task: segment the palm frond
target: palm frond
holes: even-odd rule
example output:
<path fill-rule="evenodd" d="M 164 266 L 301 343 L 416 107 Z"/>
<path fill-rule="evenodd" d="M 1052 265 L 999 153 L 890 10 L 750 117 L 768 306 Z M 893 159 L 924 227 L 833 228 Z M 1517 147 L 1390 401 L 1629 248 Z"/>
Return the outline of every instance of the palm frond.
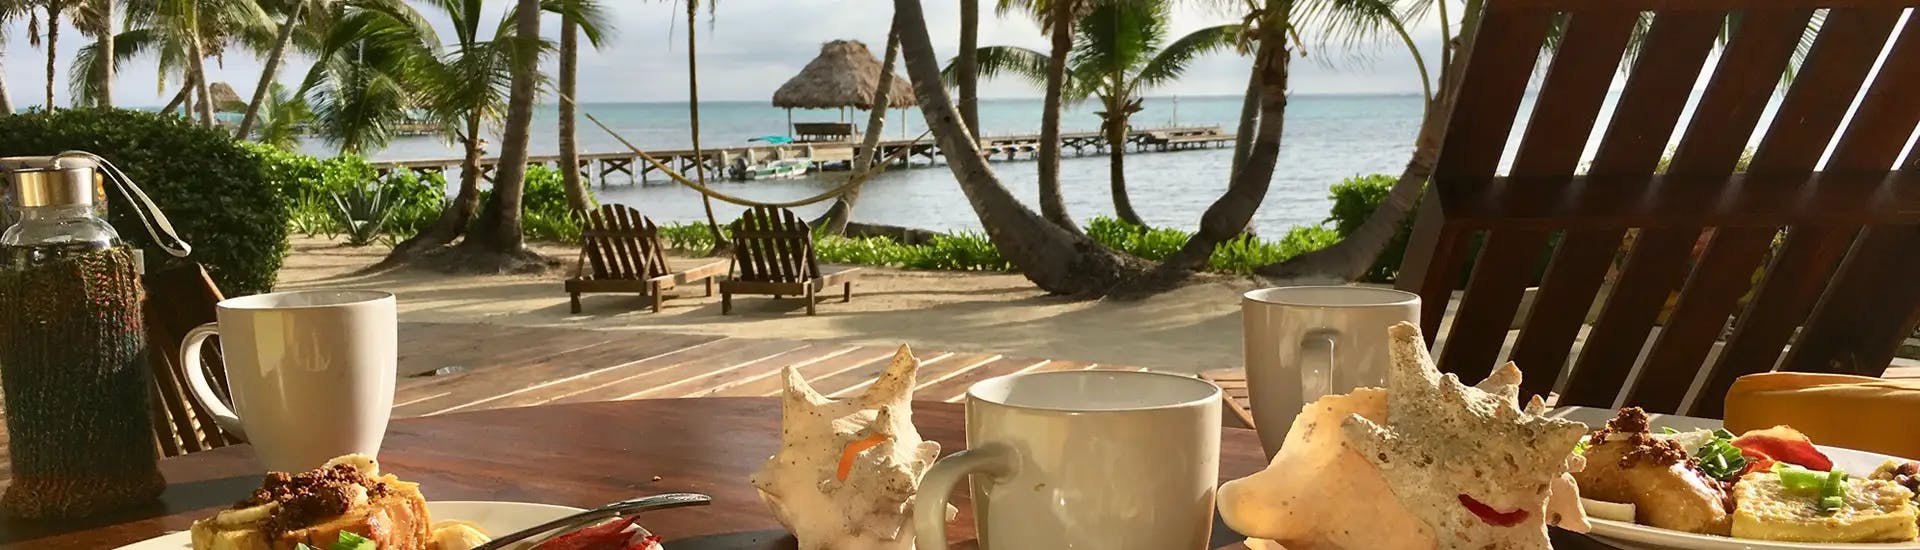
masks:
<path fill-rule="evenodd" d="M 614 18 L 608 13 L 601 0 L 543 0 L 542 10 L 573 19 L 578 26 L 582 37 L 590 44 L 597 48 L 602 48 L 609 44 L 617 32 L 613 22 Z"/>
<path fill-rule="evenodd" d="M 1120 75 L 1145 64 L 1164 43 L 1171 9 L 1169 0 L 1139 0 L 1127 2 L 1102 2 L 1076 22 L 1074 47 L 1069 57 L 1070 70 L 1075 72 Z"/>
<path fill-rule="evenodd" d="M 68 70 L 69 88 L 76 104 L 92 104 L 100 94 L 98 75 L 103 68 L 99 41 L 87 44 L 78 50 Z M 116 64 L 124 64 L 134 58 L 159 46 L 159 37 L 149 29 L 135 29 L 115 34 L 113 59 Z"/>
<path fill-rule="evenodd" d="M 1049 62 L 1047 54 L 1036 50 L 1013 46 L 990 46 L 976 49 L 977 74 L 984 79 L 999 76 L 1011 76 L 1030 82 L 1037 86 L 1045 86 Z"/>
<path fill-rule="evenodd" d="M 1233 48 L 1243 29 L 1239 24 L 1229 24 L 1199 29 L 1178 39 L 1160 51 L 1131 79 L 1135 83 L 1129 86 L 1131 92 L 1137 93 L 1170 83 L 1179 78 L 1193 60 L 1208 54 Z"/>
<path fill-rule="evenodd" d="M 313 114 L 304 97 L 298 95 L 283 85 L 274 83 L 265 103 L 262 107 L 262 119 L 257 127 L 254 139 L 263 144 L 290 151 L 297 147 L 300 128 L 312 118 Z"/>

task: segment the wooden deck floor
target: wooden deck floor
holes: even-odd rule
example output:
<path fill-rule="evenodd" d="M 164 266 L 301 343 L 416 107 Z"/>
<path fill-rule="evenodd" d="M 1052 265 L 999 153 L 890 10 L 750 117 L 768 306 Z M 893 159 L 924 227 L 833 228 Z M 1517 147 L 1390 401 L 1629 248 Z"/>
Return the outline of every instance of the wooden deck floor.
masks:
<path fill-rule="evenodd" d="M 773 396 L 781 391 L 780 371 L 789 365 L 799 369 L 818 391 L 829 396 L 848 396 L 866 385 L 886 367 L 894 347 L 772 339 L 731 338 L 646 331 L 610 331 L 409 323 L 401 329 L 400 380 L 396 393 L 394 416 L 405 417 L 541 404 L 654 398 L 721 396 Z M 921 362 L 916 398 L 959 402 L 970 383 L 1014 372 L 1103 369 L 1145 370 L 1135 367 L 923 349 L 913 350 Z M 424 375 L 436 371 L 457 371 L 450 374 Z"/>

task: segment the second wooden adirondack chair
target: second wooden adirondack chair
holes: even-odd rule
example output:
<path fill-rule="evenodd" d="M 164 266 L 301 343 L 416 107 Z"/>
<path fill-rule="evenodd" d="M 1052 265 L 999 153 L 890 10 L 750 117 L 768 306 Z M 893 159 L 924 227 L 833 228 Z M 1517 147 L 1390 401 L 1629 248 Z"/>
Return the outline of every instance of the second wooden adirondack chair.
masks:
<path fill-rule="evenodd" d="M 790 295 L 805 298 L 807 315 L 815 315 L 817 294 L 837 284 L 843 288 L 842 302 L 850 301 L 852 282 L 859 269 L 821 265 L 816 254 L 810 228 L 791 211 L 783 208 L 756 207 L 746 211 L 731 227 L 734 259 L 729 279 L 720 283 L 723 314 L 730 313 L 732 294 L 769 294 L 778 297 Z"/>
<path fill-rule="evenodd" d="M 684 270 L 675 271 L 668 263 L 654 223 L 631 207 L 609 203 L 587 214 L 582 237 L 583 246 L 577 265 L 577 275 L 566 281 L 565 287 L 570 296 L 571 313 L 582 312 L 581 293 L 635 293 L 651 299 L 652 312 L 662 311 L 665 290 L 699 281 L 705 283 L 708 297 L 714 293 L 714 278 L 724 272 L 725 260 L 717 260 Z"/>
<path fill-rule="evenodd" d="M 1509 357 L 1525 372 L 1525 394 L 1558 393 L 1560 405 L 1639 405 L 1653 412 L 1719 416 L 1727 388 L 1741 375 L 1778 369 L 1880 376 L 1920 316 L 1920 253 L 1919 149 L 1908 143 L 1920 114 L 1920 24 L 1895 25 L 1917 0 L 1660 1 L 1488 0 L 1431 181 L 1397 285 L 1424 297 L 1423 330 L 1436 336 L 1463 269 L 1472 261 L 1463 296 L 1439 354 L 1440 368 L 1476 382 L 1496 365 L 1513 321 L 1521 324 Z M 1535 74 L 1535 59 L 1553 27 L 1562 31 L 1506 174 L 1499 174 L 1511 129 Z M 1740 162 L 1817 10 L 1824 21 L 1744 170 Z M 1629 74 L 1589 165 L 1581 157 L 1623 62 Z M 1689 118 L 1684 120 L 1696 80 L 1730 28 Z M 1517 312 L 1538 264 L 1549 261 L 1524 319 Z M 1624 247 L 1625 265 L 1610 282 L 1607 269 Z M 1679 138 L 1670 163 L 1659 169 L 1671 135 Z M 1637 53 L 1629 47 L 1640 25 L 1647 25 Z M 1596 301 L 1600 310 L 1589 331 L 1582 325 Z M 1670 316 L 1661 310 L 1677 292 Z"/>

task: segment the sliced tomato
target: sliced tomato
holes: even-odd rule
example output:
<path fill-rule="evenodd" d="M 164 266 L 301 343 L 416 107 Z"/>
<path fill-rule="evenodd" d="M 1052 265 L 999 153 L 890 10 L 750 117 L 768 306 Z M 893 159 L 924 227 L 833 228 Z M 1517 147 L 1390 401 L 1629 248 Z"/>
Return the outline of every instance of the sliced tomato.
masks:
<path fill-rule="evenodd" d="M 629 530 L 635 522 L 635 518 L 630 517 L 583 528 L 549 540 L 535 547 L 535 550 L 626 550 L 633 535 Z"/>
<path fill-rule="evenodd" d="M 1784 462 L 1817 471 L 1830 471 L 1833 467 L 1832 461 L 1817 449 L 1805 435 L 1787 426 L 1776 426 L 1771 428 L 1749 431 L 1730 442 L 1754 463 L 1767 462 L 1770 469 L 1772 461 Z"/>

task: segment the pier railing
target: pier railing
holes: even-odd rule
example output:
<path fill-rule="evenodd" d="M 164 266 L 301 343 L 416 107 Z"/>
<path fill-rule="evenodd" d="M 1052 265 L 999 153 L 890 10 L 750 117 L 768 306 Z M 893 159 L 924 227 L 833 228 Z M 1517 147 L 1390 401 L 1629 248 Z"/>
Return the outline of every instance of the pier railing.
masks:
<path fill-rule="evenodd" d="M 649 150 L 648 154 L 683 174 L 704 162 L 711 173 L 720 173 L 735 159 L 745 156 L 761 159 L 807 157 L 817 170 L 845 167 L 857 155 L 860 144 L 852 142 L 812 142 L 777 145 L 706 148 L 697 156 L 692 149 Z M 1161 152 L 1232 145 L 1236 137 L 1217 126 L 1195 126 L 1136 129 L 1130 132 L 1123 146 L 1130 145 L 1138 152 Z M 626 174 L 629 183 L 644 183 L 656 168 L 630 151 L 580 154 L 577 168 L 588 181 L 608 185 L 615 174 Z M 1007 161 L 1033 158 L 1039 147 L 1040 137 L 1036 134 L 986 137 L 980 140 L 982 155 L 991 161 Z M 899 157 L 904 164 L 918 158 L 932 165 L 945 156 L 931 140 L 919 141 L 901 139 L 881 141 L 876 158 Z M 378 161 L 372 163 L 382 176 L 402 168 L 422 174 L 450 172 L 460 167 L 463 159 L 454 157 L 412 160 Z M 1062 149 L 1076 155 L 1106 152 L 1110 144 L 1101 132 L 1072 132 L 1061 135 Z M 490 182 L 499 161 L 498 157 L 481 158 L 478 168 L 482 180 Z M 559 155 L 538 155 L 528 157 L 528 164 L 561 168 Z"/>

